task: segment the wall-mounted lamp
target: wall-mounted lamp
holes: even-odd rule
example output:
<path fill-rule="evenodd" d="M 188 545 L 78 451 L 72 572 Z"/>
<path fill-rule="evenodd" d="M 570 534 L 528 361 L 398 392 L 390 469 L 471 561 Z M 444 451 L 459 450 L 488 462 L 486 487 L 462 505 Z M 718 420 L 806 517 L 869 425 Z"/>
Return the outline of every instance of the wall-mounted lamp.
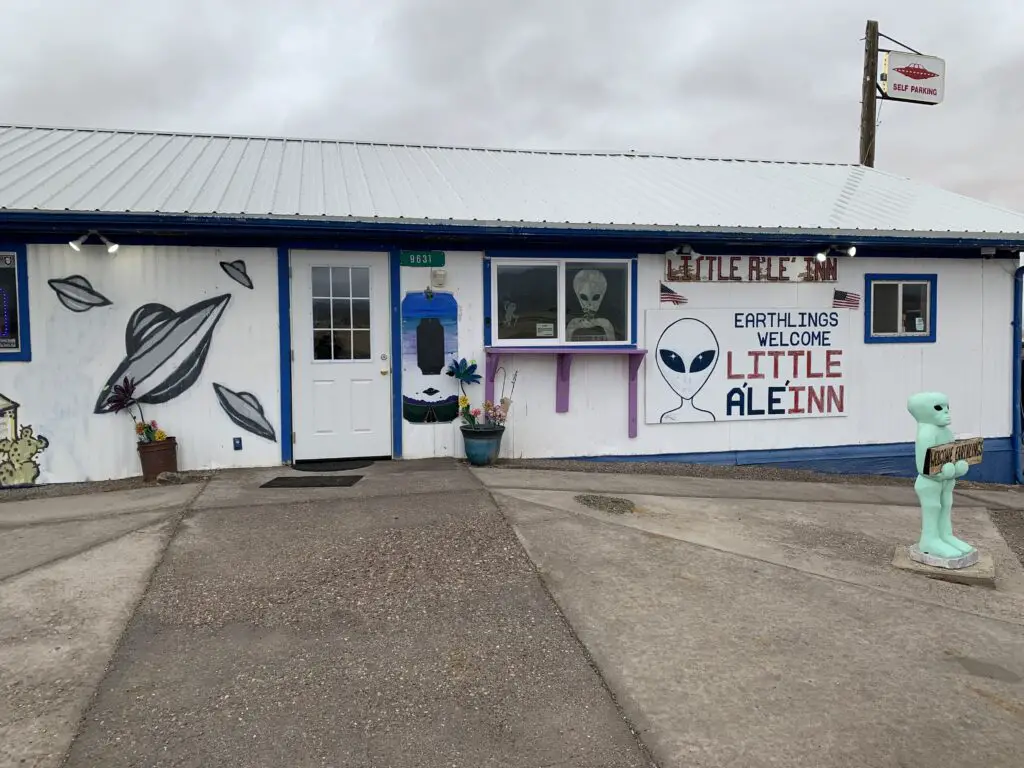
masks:
<path fill-rule="evenodd" d="M 688 255 L 692 253 L 693 249 L 689 244 L 684 244 L 669 250 L 666 253 L 667 256 Z"/>
<path fill-rule="evenodd" d="M 87 241 L 89 237 L 94 235 L 100 239 L 106 247 L 108 253 L 112 254 L 117 252 L 119 248 L 119 244 L 113 242 L 93 229 L 84 235 L 68 242 L 69 247 L 77 252 L 81 251 L 81 246 Z"/>
<path fill-rule="evenodd" d="M 828 256 L 833 254 L 838 255 L 846 255 L 850 257 L 855 257 L 857 250 L 856 246 L 850 246 L 846 248 L 842 248 L 831 246 L 818 252 L 815 257 L 818 262 L 824 262 Z"/>

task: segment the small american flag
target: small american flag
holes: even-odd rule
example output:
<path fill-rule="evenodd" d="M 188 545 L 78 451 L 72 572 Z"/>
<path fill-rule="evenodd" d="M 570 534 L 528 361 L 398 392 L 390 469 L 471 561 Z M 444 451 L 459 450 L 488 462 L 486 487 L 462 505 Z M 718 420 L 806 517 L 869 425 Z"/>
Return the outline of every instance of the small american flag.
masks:
<path fill-rule="evenodd" d="M 674 291 L 662 283 L 660 289 L 660 301 L 663 303 L 670 303 L 676 305 L 686 304 L 687 300 L 684 296 Z"/>
<path fill-rule="evenodd" d="M 834 290 L 832 308 L 851 308 L 855 309 L 859 308 L 861 298 L 859 294 L 847 292 L 839 290 Z"/>

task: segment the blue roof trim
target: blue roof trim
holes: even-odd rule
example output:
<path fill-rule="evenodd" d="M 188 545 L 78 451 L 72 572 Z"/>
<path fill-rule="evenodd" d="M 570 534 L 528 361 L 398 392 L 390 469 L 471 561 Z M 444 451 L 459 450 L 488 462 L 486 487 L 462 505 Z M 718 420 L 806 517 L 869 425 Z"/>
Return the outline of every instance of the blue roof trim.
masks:
<path fill-rule="evenodd" d="M 700 231 L 669 229 L 624 229 L 589 227 L 550 227 L 516 224 L 471 224 L 318 219 L 282 217 L 268 218 L 166 214 L 112 214 L 108 213 L 0 211 L 0 228 L 26 234 L 39 233 L 59 242 L 89 229 L 102 228 L 128 244 L 130 235 L 139 235 L 139 242 L 152 242 L 153 234 L 162 238 L 184 235 L 212 234 L 234 238 L 287 239 L 290 243 L 306 238 L 334 238 L 350 240 L 356 237 L 395 242 L 407 238 L 416 240 L 420 247 L 426 242 L 464 238 L 472 242 L 457 245 L 468 248 L 471 244 L 508 242 L 521 247 L 547 244 L 592 242 L 623 248 L 626 242 L 633 251 L 638 244 L 663 248 L 688 243 L 761 244 L 818 247 L 831 244 L 906 248 L 916 246 L 941 248 L 998 247 L 1009 249 L 1024 249 L 1024 233 L 934 236 L 888 234 L 876 231 L 839 234 L 813 231 L 781 232 L 770 230 L 735 231 L 716 228 Z"/>

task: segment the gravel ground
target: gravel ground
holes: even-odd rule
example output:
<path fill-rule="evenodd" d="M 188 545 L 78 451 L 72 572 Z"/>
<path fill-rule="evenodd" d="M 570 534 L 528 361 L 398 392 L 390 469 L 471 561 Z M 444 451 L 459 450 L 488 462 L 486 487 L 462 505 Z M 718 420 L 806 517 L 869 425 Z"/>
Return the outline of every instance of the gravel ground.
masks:
<path fill-rule="evenodd" d="M 634 503 L 626 499 L 601 495 L 582 494 L 574 497 L 575 501 L 585 506 L 612 514 L 631 514 L 635 509 Z"/>
<path fill-rule="evenodd" d="M 308 767 L 533 768 L 641 768 L 649 763 L 585 653 L 544 588 L 507 522 L 484 490 L 415 493 L 421 473 L 394 474 L 394 496 L 294 503 L 281 491 L 282 504 L 196 511 L 184 520 L 129 627 L 67 760 L 67 768 L 139 766 Z"/>

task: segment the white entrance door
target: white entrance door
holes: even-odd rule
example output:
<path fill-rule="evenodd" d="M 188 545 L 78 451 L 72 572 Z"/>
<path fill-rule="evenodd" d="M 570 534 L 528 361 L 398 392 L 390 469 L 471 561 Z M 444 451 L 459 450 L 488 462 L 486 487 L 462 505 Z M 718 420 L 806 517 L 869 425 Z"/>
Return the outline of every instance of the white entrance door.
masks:
<path fill-rule="evenodd" d="M 295 251 L 290 253 L 293 388 L 294 460 L 391 456 L 391 378 L 389 274 L 387 253 L 366 253 Z"/>

